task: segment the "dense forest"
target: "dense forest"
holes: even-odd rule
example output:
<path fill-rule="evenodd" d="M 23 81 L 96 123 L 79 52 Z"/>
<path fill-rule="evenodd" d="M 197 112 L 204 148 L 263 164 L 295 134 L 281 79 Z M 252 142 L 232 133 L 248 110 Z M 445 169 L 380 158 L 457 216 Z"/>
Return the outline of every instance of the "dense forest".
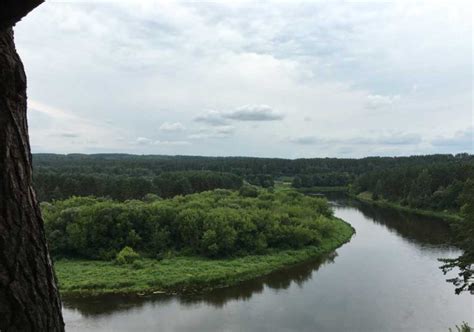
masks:
<path fill-rule="evenodd" d="M 68 198 L 72 196 L 88 196 L 107 197 L 118 200 L 141 199 L 150 194 L 157 195 L 164 198 L 200 192 L 219 188 L 224 189 L 239 189 L 243 184 L 242 178 L 234 174 L 228 173 L 205 171 L 190 171 L 164 172 L 158 175 L 144 175 L 93 173 L 82 172 L 78 173 L 72 171 L 64 172 L 53 170 L 47 170 L 35 172 L 35 184 L 40 201 L 48 201 Z"/>
<path fill-rule="evenodd" d="M 372 157 L 357 159 L 318 158 L 289 160 L 272 158 L 168 156 L 139 156 L 122 154 L 72 155 L 37 154 L 33 156 L 34 166 L 34 183 L 40 200 L 53 202 L 42 204 L 52 253 L 57 256 L 110 259 L 129 246 L 148 256 L 156 256 L 171 251 L 217 257 L 256 253 L 275 248 L 294 248 L 317 243 L 326 232 L 331 232 L 330 213 L 324 201 L 315 201 L 300 195 L 275 193 L 272 188 L 276 181 L 290 182 L 296 188 L 347 186 L 352 194 L 365 194 L 376 201 L 381 200 L 416 209 L 445 211 L 463 216 L 463 220 L 453 226 L 458 243 L 466 252 L 456 260 L 445 260 L 445 269 L 460 268 L 460 277 L 452 280 L 459 290 L 473 287 L 469 281 L 472 276 L 474 225 L 474 156 L 468 154 L 401 157 Z M 269 189 L 257 189 L 249 184 Z M 83 198 L 72 196 L 96 196 Z"/>
<path fill-rule="evenodd" d="M 209 257 L 224 257 L 249 254 L 264 253 L 269 249 L 296 249 L 311 245 L 318 245 L 323 238 L 331 236 L 336 232 L 331 210 L 324 199 L 305 196 L 294 191 L 284 191 L 272 192 L 262 189 L 242 187 L 241 191 L 218 190 L 167 199 L 156 198 L 147 202 L 135 200 L 124 202 L 88 197 L 83 198 L 77 197 L 52 203 L 43 203 L 42 207 L 51 253 L 56 257 L 74 257 L 109 260 L 115 258 L 122 249 L 129 247 L 148 257 L 158 258 L 170 251 Z"/>
<path fill-rule="evenodd" d="M 348 186 L 353 194 L 368 192 L 375 201 L 381 199 L 412 208 L 459 212 L 462 205 L 460 198 L 465 189 L 467 180 L 474 178 L 474 156 L 469 154 L 416 156 L 408 157 L 372 157 L 360 159 L 346 159 L 322 158 L 289 160 L 272 158 L 169 156 L 142 156 L 115 154 L 84 155 L 78 154 L 65 155 L 39 154 L 34 156 L 34 184 L 40 201 L 49 201 L 68 198 L 74 196 L 86 196 L 105 197 L 117 200 L 142 199 L 151 195 L 167 198 L 215 189 L 239 189 L 244 182 L 266 188 L 273 187 L 276 180 L 290 181 L 295 188 Z"/>
<path fill-rule="evenodd" d="M 474 163 L 466 158 L 466 161 L 462 160 L 454 160 L 426 165 L 413 165 L 396 167 L 377 171 L 368 172 L 358 177 L 353 183 L 352 188 L 355 193 L 367 191 L 372 193 L 373 199 L 386 199 L 390 201 L 414 208 L 438 210 L 445 210 L 458 212 L 463 204 L 461 197 L 463 193 L 467 190 L 467 183 L 468 179 L 474 179 Z"/>
<path fill-rule="evenodd" d="M 232 174 L 254 185 L 265 187 L 273 186 L 275 180 L 282 178 L 293 179 L 293 187 L 334 186 L 347 186 L 364 174 L 379 172 L 393 168 L 408 167 L 428 168 L 434 165 L 456 165 L 460 163 L 473 165 L 474 157 L 468 154 L 401 157 L 371 157 L 359 159 L 317 158 L 295 160 L 272 158 L 176 156 L 109 154 L 84 155 L 80 154 L 59 155 L 53 154 L 34 154 L 33 158 L 34 168 L 34 183 L 40 201 L 49 201 L 53 199 L 63 199 L 75 195 L 82 196 L 86 195 L 103 196 L 121 200 L 130 199 L 141 199 L 145 194 L 152 193 L 164 197 L 168 197 L 178 194 L 184 194 L 217 188 L 233 189 L 239 186 L 240 180 L 229 175 Z M 367 190 L 372 188 L 360 179 L 359 183 Z M 196 173 L 191 171 L 210 171 L 215 173 Z"/>

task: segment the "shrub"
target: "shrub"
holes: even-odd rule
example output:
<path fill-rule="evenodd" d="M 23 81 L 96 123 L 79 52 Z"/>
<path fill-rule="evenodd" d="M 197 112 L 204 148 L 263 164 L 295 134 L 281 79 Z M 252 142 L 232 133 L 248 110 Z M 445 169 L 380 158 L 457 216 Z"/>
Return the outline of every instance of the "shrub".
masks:
<path fill-rule="evenodd" d="M 140 255 L 134 251 L 131 247 L 126 246 L 117 254 L 116 258 L 116 262 L 121 265 L 134 263 L 136 260 L 140 258 Z"/>
<path fill-rule="evenodd" d="M 240 196 L 247 197 L 257 197 L 258 195 L 258 191 L 257 187 L 249 185 L 245 185 L 241 187 L 239 191 Z"/>
<path fill-rule="evenodd" d="M 140 260 L 137 260 L 133 261 L 132 265 L 133 269 L 140 270 L 138 269 L 143 269 L 145 266 L 144 262 Z"/>

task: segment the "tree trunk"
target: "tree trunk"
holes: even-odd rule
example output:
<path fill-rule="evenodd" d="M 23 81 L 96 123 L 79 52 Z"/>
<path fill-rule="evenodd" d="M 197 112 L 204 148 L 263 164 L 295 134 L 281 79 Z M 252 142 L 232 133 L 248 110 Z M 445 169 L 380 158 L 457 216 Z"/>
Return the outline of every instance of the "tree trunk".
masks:
<path fill-rule="evenodd" d="M 29 143 L 26 112 L 26 77 L 22 63 L 15 49 L 12 28 L 0 29 L 0 331 L 64 331 L 64 325 L 61 313 L 61 304 L 54 274 L 45 238 L 44 227 L 39 208 L 32 185 L 32 162 Z"/>

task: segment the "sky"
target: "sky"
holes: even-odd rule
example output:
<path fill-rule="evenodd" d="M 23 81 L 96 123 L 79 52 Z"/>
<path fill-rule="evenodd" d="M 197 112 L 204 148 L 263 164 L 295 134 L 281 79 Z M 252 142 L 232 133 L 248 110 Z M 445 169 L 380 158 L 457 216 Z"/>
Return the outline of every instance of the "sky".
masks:
<path fill-rule="evenodd" d="M 16 25 L 15 34 L 17 49 L 24 63 L 28 79 L 28 119 L 33 153 L 119 153 L 186 155 L 281 157 L 287 158 L 388 156 L 421 154 L 473 152 L 473 7 L 470 1 L 314 1 L 242 2 L 238 1 L 182 2 L 141 0 L 119 1 L 57 1 L 49 0 Z"/>

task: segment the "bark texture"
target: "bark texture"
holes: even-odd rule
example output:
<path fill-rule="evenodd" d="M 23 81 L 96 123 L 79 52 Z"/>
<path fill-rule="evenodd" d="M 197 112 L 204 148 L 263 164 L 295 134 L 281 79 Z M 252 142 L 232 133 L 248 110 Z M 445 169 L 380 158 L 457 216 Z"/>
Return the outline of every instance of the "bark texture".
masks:
<path fill-rule="evenodd" d="M 26 113 L 26 77 L 22 63 L 15 49 L 12 28 L 0 29 L 0 331 L 64 331 L 64 325 L 61 313 L 61 304 L 51 261 L 48 252 L 42 218 L 32 185 L 32 167 Z"/>

